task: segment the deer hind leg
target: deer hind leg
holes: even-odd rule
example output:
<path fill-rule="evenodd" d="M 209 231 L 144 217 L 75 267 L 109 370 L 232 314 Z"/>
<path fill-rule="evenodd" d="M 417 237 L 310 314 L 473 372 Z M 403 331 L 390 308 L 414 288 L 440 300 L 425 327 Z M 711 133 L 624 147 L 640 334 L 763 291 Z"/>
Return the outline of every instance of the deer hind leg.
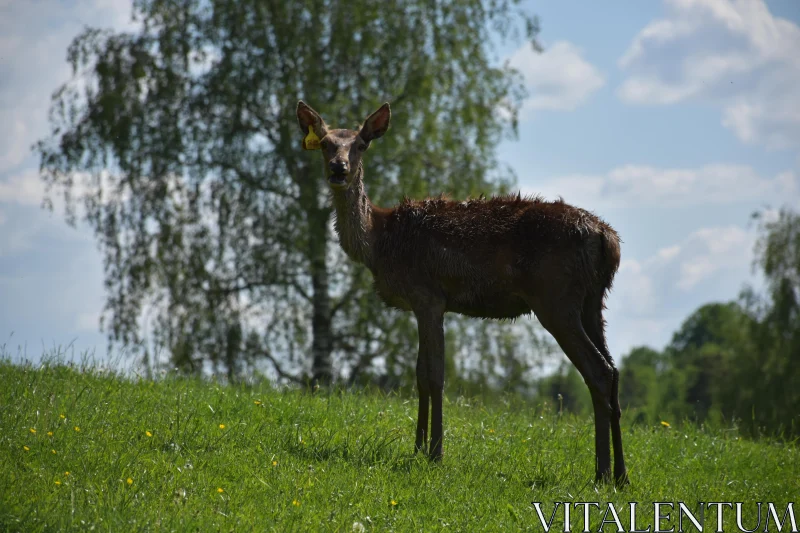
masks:
<path fill-rule="evenodd" d="M 568 305 L 568 302 L 556 301 L 544 309 L 534 310 L 543 326 L 551 333 L 567 356 L 582 376 L 589 389 L 593 404 L 595 424 L 595 481 L 611 481 L 611 466 L 609 430 L 612 409 L 610 400 L 613 386 L 613 368 L 592 341 L 583 327 L 579 311 L 575 311 L 576 307 Z"/>
<path fill-rule="evenodd" d="M 614 459 L 614 474 L 615 482 L 620 485 L 629 483 L 627 472 L 624 459 L 621 429 L 620 425 L 621 411 L 619 400 L 619 370 L 615 367 L 613 359 L 610 354 L 605 337 L 605 323 L 602 315 L 603 307 L 603 296 L 601 292 L 597 295 L 588 297 L 584 303 L 581 319 L 584 329 L 592 342 L 612 369 L 612 384 L 610 397 L 611 411 L 610 420 Z"/>

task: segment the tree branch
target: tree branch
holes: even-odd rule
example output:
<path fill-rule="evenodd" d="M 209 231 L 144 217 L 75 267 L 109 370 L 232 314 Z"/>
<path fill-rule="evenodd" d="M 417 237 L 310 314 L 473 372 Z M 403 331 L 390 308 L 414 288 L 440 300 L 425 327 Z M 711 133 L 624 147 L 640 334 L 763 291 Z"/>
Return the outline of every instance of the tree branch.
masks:
<path fill-rule="evenodd" d="M 272 354 L 265 350 L 260 354 L 265 358 L 272 364 L 274 371 L 278 374 L 279 378 L 286 379 L 298 384 L 305 385 L 307 380 L 306 380 L 299 376 L 296 376 L 285 371 L 280 364 Z"/>
<path fill-rule="evenodd" d="M 300 285 L 296 280 L 294 280 L 290 282 L 290 284 L 303 298 L 309 302 L 312 302 L 312 298 Z"/>
<path fill-rule="evenodd" d="M 257 287 L 264 287 L 272 285 L 279 284 L 277 282 L 273 283 L 263 282 L 248 282 L 243 285 L 239 285 L 227 287 L 220 287 L 214 291 L 225 296 L 235 293 L 247 291 L 251 290 Z"/>
<path fill-rule="evenodd" d="M 235 173 L 239 180 L 256 189 L 265 192 L 277 195 L 283 198 L 289 199 L 297 202 L 298 198 L 282 189 L 280 189 L 266 185 L 263 180 L 260 180 L 251 173 L 243 169 L 225 161 L 215 161 L 215 164 L 223 170 L 231 171 Z"/>
<path fill-rule="evenodd" d="M 352 386 L 364 368 L 366 368 L 372 361 L 372 360 L 378 356 L 378 353 L 368 353 L 362 355 L 359 359 L 355 366 L 353 367 L 349 377 L 348 378 L 348 386 Z"/>
<path fill-rule="evenodd" d="M 354 279 L 350 286 L 342 297 L 337 300 L 332 306 L 331 311 L 331 317 L 334 317 L 337 313 L 340 310 L 354 297 L 360 286 Z"/>

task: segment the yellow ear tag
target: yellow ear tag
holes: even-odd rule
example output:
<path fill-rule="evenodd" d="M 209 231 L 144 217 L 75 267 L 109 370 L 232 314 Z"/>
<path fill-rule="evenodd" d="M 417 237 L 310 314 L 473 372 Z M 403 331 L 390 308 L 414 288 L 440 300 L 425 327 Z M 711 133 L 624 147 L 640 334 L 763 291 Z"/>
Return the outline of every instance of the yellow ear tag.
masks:
<path fill-rule="evenodd" d="M 321 149 L 320 140 L 313 130 L 313 126 L 309 125 L 308 129 L 309 133 L 303 140 L 303 148 L 306 150 L 316 150 Z"/>

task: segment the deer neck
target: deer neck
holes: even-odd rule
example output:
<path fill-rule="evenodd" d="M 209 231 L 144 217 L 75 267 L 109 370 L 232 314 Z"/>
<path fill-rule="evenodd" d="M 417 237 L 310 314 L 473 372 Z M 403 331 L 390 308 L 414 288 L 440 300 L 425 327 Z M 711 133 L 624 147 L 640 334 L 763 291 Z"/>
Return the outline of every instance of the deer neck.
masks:
<path fill-rule="evenodd" d="M 350 258 L 371 268 L 372 260 L 373 214 L 374 208 L 365 191 L 363 181 L 363 166 L 359 165 L 351 186 L 343 190 L 332 189 L 333 204 L 336 216 L 335 223 L 335 230 L 338 235 L 341 247 Z"/>

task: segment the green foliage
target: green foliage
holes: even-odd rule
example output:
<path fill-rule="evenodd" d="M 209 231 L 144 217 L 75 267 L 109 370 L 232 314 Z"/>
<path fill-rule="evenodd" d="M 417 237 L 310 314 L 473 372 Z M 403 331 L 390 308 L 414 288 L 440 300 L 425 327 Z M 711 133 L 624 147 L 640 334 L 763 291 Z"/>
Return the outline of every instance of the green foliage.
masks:
<path fill-rule="evenodd" d="M 697 421 L 707 420 L 713 407 L 720 414 L 732 415 L 729 409 L 724 409 L 720 390 L 727 385 L 731 367 L 735 362 L 736 352 L 746 340 L 746 331 L 749 324 L 749 318 L 737 303 L 704 305 L 687 318 L 666 349 L 664 355 L 668 365 L 663 375 L 666 386 L 661 398 L 661 403 L 672 416 L 680 419 L 687 418 Z"/>
<path fill-rule="evenodd" d="M 590 396 L 586 384 L 572 363 L 562 362 L 556 372 L 538 381 L 537 398 L 551 406 L 559 413 L 565 412 L 583 415 L 592 414 L 593 410 Z"/>
<path fill-rule="evenodd" d="M 750 341 L 740 352 L 733 380 L 741 386 L 728 391 L 728 400 L 735 408 L 737 414 L 754 433 L 763 429 L 793 435 L 800 433 L 800 365 L 800 213 L 784 207 L 773 220 L 757 215 L 761 235 L 756 245 L 755 266 L 762 270 L 766 281 L 766 294 L 760 297 L 751 289 L 745 289 L 741 298 L 753 321 L 749 330 Z"/>
<path fill-rule="evenodd" d="M 800 464 L 797 446 L 764 439 L 758 442 L 740 440 L 734 430 L 624 426 L 624 438 L 633 484 L 623 490 L 593 485 L 593 425 L 590 417 L 562 416 L 537 410 L 513 395 L 501 403 L 485 403 L 475 398 L 446 401 L 445 461 L 437 466 L 412 453 L 416 403 L 395 395 L 343 391 L 315 394 L 266 386 L 224 385 L 171 375 L 157 381 L 124 379 L 116 375 L 61 366 L 19 367 L 0 360 L 0 427 L 3 433 L 0 454 L 0 529 L 12 531 L 130 530 L 201 531 L 354 531 L 353 523 L 361 523 L 366 531 L 477 531 L 542 530 L 531 502 L 540 502 L 548 517 L 554 501 L 611 503 L 625 511 L 630 501 L 638 502 L 638 527 L 653 525 L 653 502 L 744 501 L 750 528 L 752 502 L 774 502 L 780 509 L 796 499 Z M 572 530 L 584 529 L 579 508 L 572 513 Z M 602 516 L 593 511 L 590 530 L 597 531 Z M 716 525 L 715 513 L 708 513 L 707 531 Z M 725 524 L 733 527 L 734 514 L 727 509 Z M 629 529 L 628 512 L 619 512 L 621 521 Z M 556 516 L 555 531 L 565 529 Z M 678 525 L 674 517 L 664 528 Z"/>
<path fill-rule="evenodd" d="M 636 347 L 624 359 L 620 369 L 620 385 L 619 392 L 621 405 L 626 413 L 626 421 L 640 423 L 653 423 L 664 419 L 659 416 L 659 388 L 657 378 L 663 366 L 662 355 L 658 352 L 646 347 Z"/>
<path fill-rule="evenodd" d="M 393 127 L 366 156 L 366 186 L 376 204 L 393 204 L 403 197 L 443 193 L 456 197 L 507 190 L 515 176 L 496 160 L 494 147 L 503 136 L 513 134 L 523 90 L 519 76 L 506 67 L 493 66 L 491 43 L 497 38 L 535 39 L 539 24 L 519 7 L 520 0 L 401 1 L 397 2 L 310 0 L 286 2 L 136 0 L 132 6 L 140 28 L 132 33 L 116 33 L 90 28 L 74 39 L 67 54 L 75 76 L 55 93 L 51 109 L 52 134 L 38 143 L 42 176 L 49 187 L 67 195 L 72 222 L 80 204 L 104 254 L 107 300 L 103 323 L 111 340 L 135 349 L 166 350 L 173 366 L 196 373 L 205 365 L 234 379 L 258 361 L 269 360 L 280 377 L 301 381 L 310 374 L 324 381 L 345 376 L 356 382 L 380 358 L 389 377 L 397 380 L 413 368 L 415 334 L 410 315 L 388 312 L 371 293 L 369 275 L 346 259 L 332 239 L 330 212 L 321 165 L 302 151 L 294 110 L 300 97 L 323 113 L 333 127 L 352 127 L 385 100 L 392 102 Z M 497 325 L 481 324 L 470 337 L 455 336 L 455 352 L 476 354 L 480 335 L 492 336 Z M 533 346 L 523 335 L 517 345 Z"/>

